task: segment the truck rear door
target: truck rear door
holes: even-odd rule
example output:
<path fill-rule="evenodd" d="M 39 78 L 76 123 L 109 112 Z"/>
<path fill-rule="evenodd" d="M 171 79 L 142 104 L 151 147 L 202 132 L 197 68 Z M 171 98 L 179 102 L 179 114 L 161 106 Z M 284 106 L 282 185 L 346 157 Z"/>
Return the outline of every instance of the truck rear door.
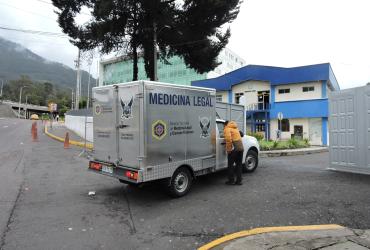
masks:
<path fill-rule="evenodd" d="M 114 89 L 111 85 L 106 87 L 93 88 L 93 120 L 94 124 L 93 128 L 94 144 L 94 158 L 97 160 L 107 162 L 112 162 L 116 161 L 117 157 L 116 142 L 116 105 Z"/>
<path fill-rule="evenodd" d="M 141 154 L 143 150 L 144 137 L 143 136 L 143 109 L 142 111 L 143 103 L 143 84 L 140 82 L 130 84 L 126 84 L 118 85 L 118 92 L 117 99 L 118 105 L 117 130 L 118 150 L 119 164 L 127 167 L 136 168 L 140 168 L 140 164 Z"/>

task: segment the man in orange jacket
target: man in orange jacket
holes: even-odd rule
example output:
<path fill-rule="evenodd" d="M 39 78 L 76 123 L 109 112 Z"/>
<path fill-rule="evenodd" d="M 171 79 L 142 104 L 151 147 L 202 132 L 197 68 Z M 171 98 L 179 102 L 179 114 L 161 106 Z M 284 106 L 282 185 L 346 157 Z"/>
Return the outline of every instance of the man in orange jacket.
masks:
<path fill-rule="evenodd" d="M 226 121 L 224 125 L 224 136 L 226 143 L 226 149 L 228 157 L 228 181 L 224 184 L 231 185 L 242 185 L 242 164 L 243 152 L 244 150 L 242 141 L 239 130 L 236 123 L 233 121 Z M 234 177 L 236 174 L 236 180 L 234 183 Z"/>

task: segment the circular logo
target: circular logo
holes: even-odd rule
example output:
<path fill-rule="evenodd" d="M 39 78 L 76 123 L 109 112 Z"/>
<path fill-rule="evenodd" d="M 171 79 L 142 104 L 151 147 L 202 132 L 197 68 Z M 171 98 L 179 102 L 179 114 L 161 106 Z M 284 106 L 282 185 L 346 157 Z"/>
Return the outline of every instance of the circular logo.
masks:
<path fill-rule="evenodd" d="M 102 108 L 98 103 L 95 107 L 95 113 L 96 115 L 100 115 L 102 111 Z"/>

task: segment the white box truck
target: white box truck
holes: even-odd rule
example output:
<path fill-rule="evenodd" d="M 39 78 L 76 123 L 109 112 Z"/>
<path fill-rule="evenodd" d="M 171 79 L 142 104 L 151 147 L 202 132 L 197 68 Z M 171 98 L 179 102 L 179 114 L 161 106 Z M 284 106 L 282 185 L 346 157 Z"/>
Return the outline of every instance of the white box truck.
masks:
<path fill-rule="evenodd" d="M 159 180 L 165 181 L 171 194 L 176 197 L 185 195 L 190 189 L 193 179 L 199 176 L 227 168 L 227 156 L 225 150 L 225 141 L 223 137 L 223 125 L 225 120 L 233 120 L 237 122 L 241 131 L 245 131 L 245 106 L 215 102 L 215 89 L 184 86 L 146 81 L 138 81 L 128 83 L 93 88 L 94 155 L 89 164 L 89 170 L 119 179 L 122 183 L 135 184 Z M 244 147 L 244 167 L 247 172 L 253 172 L 258 165 L 259 144 L 255 138 L 246 135 L 242 138 Z"/>

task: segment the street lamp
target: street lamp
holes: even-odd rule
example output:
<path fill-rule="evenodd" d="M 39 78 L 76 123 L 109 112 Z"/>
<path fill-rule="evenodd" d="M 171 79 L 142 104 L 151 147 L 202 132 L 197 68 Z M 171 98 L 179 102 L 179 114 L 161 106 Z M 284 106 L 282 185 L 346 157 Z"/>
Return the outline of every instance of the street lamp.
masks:
<path fill-rule="evenodd" d="M 157 73 L 157 39 L 157 34 L 158 34 L 165 28 L 171 28 L 171 26 L 167 25 L 165 25 L 160 29 L 157 31 L 157 26 L 155 22 L 153 24 L 153 49 L 154 53 L 153 57 L 154 61 L 153 60 L 154 74 L 154 81 L 156 81 L 158 80 Z"/>
<path fill-rule="evenodd" d="M 23 88 L 29 87 L 27 86 L 23 86 L 20 88 L 19 103 L 19 107 L 18 111 L 19 115 L 19 118 L 21 118 L 20 112 L 21 104 L 22 92 Z"/>
<path fill-rule="evenodd" d="M 26 105 L 25 108 L 25 119 L 27 119 L 28 105 L 28 96 L 30 95 L 26 95 L 26 99 L 25 104 Z"/>

